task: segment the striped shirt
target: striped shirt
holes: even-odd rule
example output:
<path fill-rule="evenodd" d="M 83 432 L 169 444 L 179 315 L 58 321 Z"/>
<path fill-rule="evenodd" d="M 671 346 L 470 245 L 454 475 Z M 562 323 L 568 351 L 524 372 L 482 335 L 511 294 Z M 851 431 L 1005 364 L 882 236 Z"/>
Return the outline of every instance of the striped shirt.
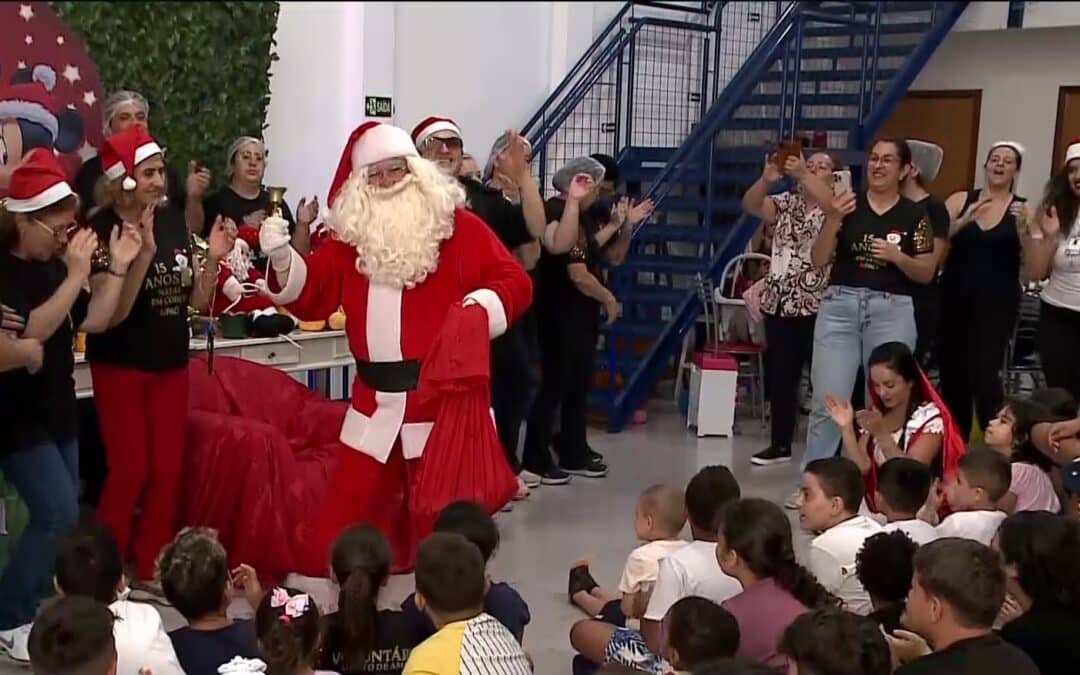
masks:
<path fill-rule="evenodd" d="M 530 661 L 510 631 L 498 621 L 485 612 L 471 619 L 448 624 L 414 649 L 403 671 L 403 675 L 530 675 L 532 671 Z"/>

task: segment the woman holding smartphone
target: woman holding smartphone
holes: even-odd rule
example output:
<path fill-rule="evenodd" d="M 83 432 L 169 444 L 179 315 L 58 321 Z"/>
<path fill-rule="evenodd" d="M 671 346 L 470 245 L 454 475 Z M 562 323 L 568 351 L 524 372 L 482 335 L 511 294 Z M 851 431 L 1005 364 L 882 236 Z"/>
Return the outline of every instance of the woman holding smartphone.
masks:
<path fill-rule="evenodd" d="M 917 339 L 912 297 L 916 285 L 930 283 L 935 273 L 933 231 L 923 208 L 901 195 L 901 186 L 912 165 L 911 149 L 903 139 L 882 139 L 873 144 L 867 157 L 866 191 L 857 196 L 850 191 L 835 198 L 812 250 L 813 264 L 820 269 L 832 263 L 828 287 L 824 292 L 815 326 L 811 374 L 813 399 L 803 466 L 816 459 L 833 456 L 839 448 L 842 434 L 825 406 L 826 395 L 850 401 L 859 369 L 868 372 L 867 361 L 873 349 L 886 342 L 900 341 L 913 350 Z M 795 500 L 789 500 L 788 507 L 793 509 Z"/>
<path fill-rule="evenodd" d="M 121 295 L 129 266 L 141 249 L 140 235 L 131 225 L 116 224 L 103 234 L 101 248 L 97 234 L 74 224 L 79 202 L 51 150 L 37 149 L 28 154 L 11 175 L 10 194 L 0 207 L 0 296 L 5 306 L 3 348 L 37 351 L 22 366 L 0 374 L 0 470 L 29 508 L 30 519 L 0 577 L 0 651 L 23 664 L 29 661 L 27 647 L 30 625 L 50 579 L 56 535 L 74 524 L 79 516 L 77 414 L 74 380 L 73 336 L 77 330 L 99 333 L 124 318 Z"/>
<path fill-rule="evenodd" d="M 160 205 L 167 189 L 162 150 L 142 126 L 134 126 L 107 138 L 102 149 L 106 204 L 90 221 L 99 235 L 122 222 L 139 222 L 143 236 L 143 251 L 127 279 L 127 318 L 102 334 L 88 337 L 86 357 L 91 366 L 97 411 L 109 469 L 99 508 L 99 517 L 114 533 L 122 554 L 134 557 L 137 578 L 145 582 L 153 578 L 155 561 L 160 549 L 174 537 L 187 411 L 188 304 L 200 310 L 210 302 L 220 261 L 232 250 L 236 227 L 218 220 L 209 233 L 209 249 L 205 266 L 196 265 L 183 213 L 171 204 Z M 143 504 L 138 516 L 134 516 L 140 497 Z"/>

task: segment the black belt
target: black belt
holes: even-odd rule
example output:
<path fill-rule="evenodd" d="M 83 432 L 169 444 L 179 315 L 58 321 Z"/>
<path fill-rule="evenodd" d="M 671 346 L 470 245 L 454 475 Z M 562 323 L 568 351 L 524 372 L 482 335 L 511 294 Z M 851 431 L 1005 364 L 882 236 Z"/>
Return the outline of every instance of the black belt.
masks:
<path fill-rule="evenodd" d="M 416 359 L 409 360 L 382 362 L 356 361 L 357 375 L 366 385 L 379 392 L 392 393 L 398 393 L 410 391 L 416 389 L 420 373 L 420 361 Z"/>

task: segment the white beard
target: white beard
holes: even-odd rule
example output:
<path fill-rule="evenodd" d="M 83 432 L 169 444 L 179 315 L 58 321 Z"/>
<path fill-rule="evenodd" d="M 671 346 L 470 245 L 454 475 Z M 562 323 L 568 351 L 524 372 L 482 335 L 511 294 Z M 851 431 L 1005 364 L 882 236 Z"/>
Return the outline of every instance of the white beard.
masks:
<path fill-rule="evenodd" d="M 251 253 L 250 248 L 244 240 L 238 238 L 235 243 L 233 249 L 225 260 L 226 265 L 238 281 L 243 282 L 247 280 L 253 265 L 253 257 Z"/>
<path fill-rule="evenodd" d="M 357 269 L 373 281 L 398 287 L 411 288 L 422 282 L 437 268 L 441 243 L 453 234 L 455 209 L 464 202 L 464 194 L 456 180 L 443 176 L 432 163 L 416 158 L 408 158 L 410 173 L 394 186 L 385 189 L 369 186 L 365 169 L 354 171 L 344 184 L 332 206 L 329 220 L 338 238 L 356 247 L 358 254 Z"/>

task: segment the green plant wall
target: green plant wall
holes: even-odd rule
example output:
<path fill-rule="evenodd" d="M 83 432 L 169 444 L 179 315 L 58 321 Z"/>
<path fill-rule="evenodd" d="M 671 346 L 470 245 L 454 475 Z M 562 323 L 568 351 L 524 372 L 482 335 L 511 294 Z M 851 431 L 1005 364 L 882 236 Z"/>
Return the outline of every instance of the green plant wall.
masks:
<path fill-rule="evenodd" d="M 227 146 L 238 135 L 262 136 L 269 99 L 269 67 L 278 58 L 273 50 L 278 13 L 278 2 L 81 2 L 50 3 L 71 29 L 79 34 L 97 67 L 107 92 L 130 88 L 143 94 L 150 102 L 150 128 L 155 137 L 167 148 L 167 163 L 184 172 L 191 158 L 212 169 L 215 184 L 221 183 Z"/>

